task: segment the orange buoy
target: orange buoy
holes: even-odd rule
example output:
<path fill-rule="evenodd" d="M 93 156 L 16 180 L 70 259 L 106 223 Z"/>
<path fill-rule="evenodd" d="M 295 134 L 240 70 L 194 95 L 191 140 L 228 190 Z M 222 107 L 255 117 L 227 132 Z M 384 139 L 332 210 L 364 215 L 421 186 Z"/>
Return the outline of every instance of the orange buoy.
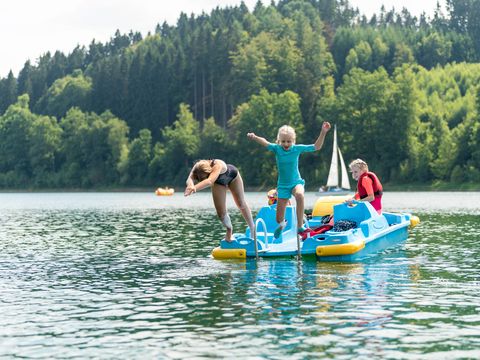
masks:
<path fill-rule="evenodd" d="M 172 188 L 167 188 L 169 187 L 163 188 L 160 187 L 155 190 L 155 194 L 158 196 L 169 196 L 174 194 L 174 189 Z"/>

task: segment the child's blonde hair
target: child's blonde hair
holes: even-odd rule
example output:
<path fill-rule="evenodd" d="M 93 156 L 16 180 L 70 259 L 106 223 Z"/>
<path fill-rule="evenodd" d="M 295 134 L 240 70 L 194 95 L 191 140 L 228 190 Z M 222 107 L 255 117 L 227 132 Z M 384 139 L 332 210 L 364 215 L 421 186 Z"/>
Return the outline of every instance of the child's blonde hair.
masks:
<path fill-rule="evenodd" d="M 349 165 L 349 167 L 352 171 L 353 167 L 356 167 L 361 170 L 364 170 L 369 171 L 368 166 L 366 162 L 360 159 L 354 159 Z"/>
<path fill-rule="evenodd" d="M 212 171 L 212 161 L 210 160 L 199 160 L 194 166 L 192 173 L 193 177 L 195 180 L 200 181 L 208 177 L 208 176 Z"/>
<path fill-rule="evenodd" d="M 296 137 L 296 133 L 293 127 L 292 127 L 288 125 L 284 125 L 280 127 L 277 134 L 277 138 L 276 142 L 279 143 L 281 135 L 291 135 L 293 138 L 293 143 L 295 143 Z"/>

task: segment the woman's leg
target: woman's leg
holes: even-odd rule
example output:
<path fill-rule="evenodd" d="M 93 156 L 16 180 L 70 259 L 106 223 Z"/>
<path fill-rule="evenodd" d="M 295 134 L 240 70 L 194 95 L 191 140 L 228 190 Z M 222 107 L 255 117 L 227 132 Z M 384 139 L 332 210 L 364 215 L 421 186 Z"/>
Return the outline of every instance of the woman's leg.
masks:
<path fill-rule="evenodd" d="M 226 186 L 220 185 L 215 183 L 211 186 L 214 205 L 218 216 L 222 223 L 226 227 L 226 231 L 225 240 L 230 242 L 232 239 L 233 230 L 230 218 L 227 212 L 226 205 L 226 194 L 227 190 Z"/>
<path fill-rule="evenodd" d="M 297 226 L 299 230 L 303 231 L 304 218 L 304 186 L 300 184 L 296 185 L 292 192 L 295 198 L 296 202 L 297 222 Z"/>
<path fill-rule="evenodd" d="M 239 172 L 237 176 L 229 185 L 229 188 L 231 192 L 235 202 L 247 224 L 249 226 L 252 238 L 253 238 L 255 229 L 254 228 L 254 223 L 251 211 L 245 199 L 244 187 L 243 180 Z"/>

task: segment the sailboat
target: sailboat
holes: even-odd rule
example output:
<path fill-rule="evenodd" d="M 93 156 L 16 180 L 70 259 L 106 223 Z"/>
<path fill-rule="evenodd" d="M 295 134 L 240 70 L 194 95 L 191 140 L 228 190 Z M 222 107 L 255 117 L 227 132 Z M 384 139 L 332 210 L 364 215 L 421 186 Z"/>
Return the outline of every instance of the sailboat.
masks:
<path fill-rule="evenodd" d="M 352 193 L 350 185 L 348 173 L 345 164 L 343 157 L 337 142 L 337 132 L 335 124 L 334 133 L 333 150 L 329 173 L 326 185 L 319 188 L 317 195 L 319 196 L 342 195 L 346 195 Z M 338 159 L 340 159 L 341 179 L 341 183 L 340 180 L 338 168 Z"/>

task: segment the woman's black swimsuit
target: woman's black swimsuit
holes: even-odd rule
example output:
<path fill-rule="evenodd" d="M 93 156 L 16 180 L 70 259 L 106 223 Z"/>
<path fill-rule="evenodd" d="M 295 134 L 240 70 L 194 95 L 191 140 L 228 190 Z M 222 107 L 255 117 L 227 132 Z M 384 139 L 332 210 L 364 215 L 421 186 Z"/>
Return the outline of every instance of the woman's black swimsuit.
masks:
<path fill-rule="evenodd" d="M 236 178 L 238 174 L 238 170 L 234 165 L 228 164 L 227 165 L 227 169 L 224 173 L 220 174 L 215 182 L 217 184 L 227 186 Z"/>

